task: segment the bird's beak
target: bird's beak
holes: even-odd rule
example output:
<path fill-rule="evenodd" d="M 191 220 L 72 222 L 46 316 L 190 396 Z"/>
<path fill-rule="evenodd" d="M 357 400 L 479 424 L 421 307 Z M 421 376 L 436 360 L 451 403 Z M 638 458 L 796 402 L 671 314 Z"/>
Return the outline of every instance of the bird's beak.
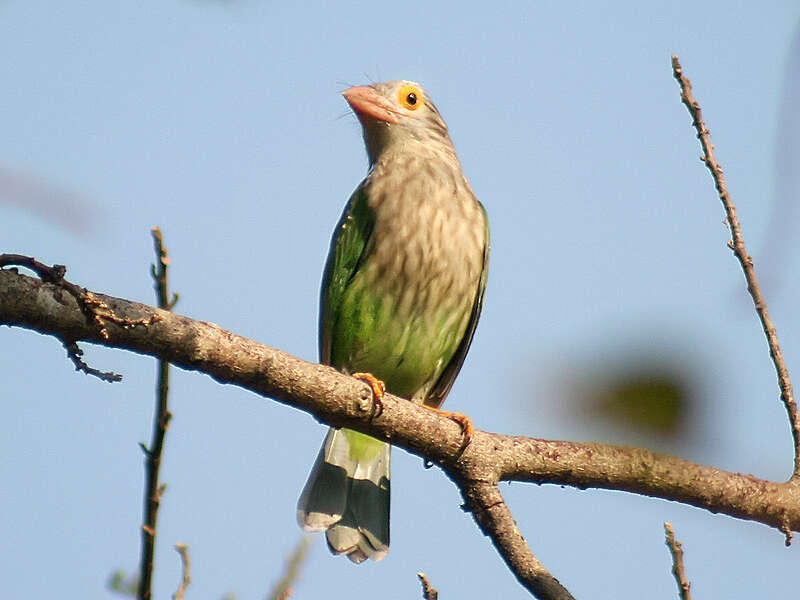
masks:
<path fill-rule="evenodd" d="M 398 115 L 400 114 L 396 107 L 388 100 L 383 97 L 374 89 L 368 86 L 356 86 L 345 90 L 342 94 L 361 121 L 365 117 L 389 123 L 399 123 Z"/>

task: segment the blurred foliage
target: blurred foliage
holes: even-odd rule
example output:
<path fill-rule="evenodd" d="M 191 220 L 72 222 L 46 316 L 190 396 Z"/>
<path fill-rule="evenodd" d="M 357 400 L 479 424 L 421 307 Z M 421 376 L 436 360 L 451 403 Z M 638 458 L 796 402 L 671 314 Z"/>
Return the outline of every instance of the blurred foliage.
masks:
<path fill-rule="evenodd" d="M 135 597 L 137 596 L 138 586 L 138 575 L 132 575 L 128 576 L 123 570 L 117 570 L 110 575 L 107 586 L 110 590 L 115 592 L 124 596 Z"/>
<path fill-rule="evenodd" d="M 569 381 L 559 389 L 568 391 L 567 413 L 569 417 L 596 432 L 601 439 L 619 443 L 668 447 L 691 438 L 695 429 L 692 417 L 697 411 L 701 399 L 699 380 L 696 373 L 702 362 L 687 349 L 686 340 L 669 342 L 654 336 L 646 340 L 640 340 L 595 352 L 571 365 Z"/>
<path fill-rule="evenodd" d="M 599 337 L 594 341 L 583 341 L 578 349 L 551 348 L 548 353 L 528 358 L 534 369 L 518 393 L 520 414 L 528 424 L 519 428 L 521 434 L 562 439 L 596 440 L 604 442 L 648 447 L 661 451 L 684 454 L 699 451 L 704 437 L 700 431 L 708 426 L 705 387 L 703 374 L 710 364 L 702 352 L 702 345 L 694 342 L 692 333 L 673 330 L 637 328 L 626 333 L 617 331 Z"/>
<path fill-rule="evenodd" d="M 684 429 L 690 403 L 688 383 L 681 373 L 671 373 L 659 371 L 657 365 L 645 365 L 643 369 L 617 373 L 609 373 L 608 381 L 601 381 L 585 401 L 586 408 L 593 416 L 605 419 L 611 423 L 621 427 L 632 427 L 643 432 L 665 437 L 673 437 L 680 434 Z"/>
<path fill-rule="evenodd" d="M 123 570 L 117 570 L 110 575 L 107 586 L 110 590 L 124 596 L 133 597 L 137 597 L 139 579 L 137 574 L 128 576 Z M 232 592 L 228 592 L 222 596 L 221 600 L 236 600 L 236 595 Z"/>

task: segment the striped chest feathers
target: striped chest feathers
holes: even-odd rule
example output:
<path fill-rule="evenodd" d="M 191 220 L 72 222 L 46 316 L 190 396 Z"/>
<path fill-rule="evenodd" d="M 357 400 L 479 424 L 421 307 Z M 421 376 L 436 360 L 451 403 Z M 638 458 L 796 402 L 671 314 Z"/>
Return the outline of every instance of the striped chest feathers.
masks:
<path fill-rule="evenodd" d="M 377 291 L 390 294 L 402 291 L 398 308 L 415 311 L 458 309 L 473 303 L 483 267 L 486 230 L 484 214 L 459 166 L 435 160 L 402 156 L 378 162 L 365 183 L 365 191 L 376 220 L 364 261 L 365 274 Z"/>

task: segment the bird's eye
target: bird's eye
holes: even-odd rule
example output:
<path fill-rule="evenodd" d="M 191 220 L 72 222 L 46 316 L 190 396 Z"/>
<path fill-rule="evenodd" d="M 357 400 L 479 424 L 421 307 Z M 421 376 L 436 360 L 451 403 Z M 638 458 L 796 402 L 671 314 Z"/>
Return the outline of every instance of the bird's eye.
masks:
<path fill-rule="evenodd" d="M 408 110 L 417 110 L 422 104 L 421 94 L 417 87 L 412 85 L 403 85 L 398 92 L 398 98 L 401 105 Z"/>

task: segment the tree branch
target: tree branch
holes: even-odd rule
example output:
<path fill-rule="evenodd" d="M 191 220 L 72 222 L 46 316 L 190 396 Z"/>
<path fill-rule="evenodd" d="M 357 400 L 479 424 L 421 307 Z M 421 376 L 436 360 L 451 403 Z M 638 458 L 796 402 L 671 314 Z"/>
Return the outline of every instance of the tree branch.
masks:
<path fill-rule="evenodd" d="M 519 580 L 536 590 L 543 581 L 524 551 L 514 548 L 522 539 L 499 496 L 491 490 L 502 479 L 626 491 L 693 505 L 714 512 L 765 524 L 784 532 L 800 530 L 800 485 L 795 478 L 783 484 L 717 469 L 644 449 L 595 443 L 580 443 L 498 435 L 477 430 L 469 446 L 460 454 L 462 434 L 459 424 L 389 393 L 382 400 L 384 411 L 372 419 L 372 394 L 368 385 L 322 365 L 310 363 L 232 333 L 212 323 L 197 321 L 143 304 L 99 294 L 93 295 L 113 316 L 107 321 L 85 315 L 75 297 L 62 293 L 58 284 L 48 283 L 7 270 L 0 270 L 0 324 L 19 326 L 61 338 L 83 340 L 158 357 L 184 369 L 206 373 L 219 382 L 233 384 L 310 413 L 321 422 L 338 427 L 348 427 L 387 441 L 439 465 L 461 489 L 476 520 L 501 552 Z"/>
<path fill-rule="evenodd" d="M 721 165 L 716 161 L 710 139 L 710 133 L 704 122 L 700 106 L 693 96 L 691 82 L 684 74 L 677 55 L 672 55 L 673 74 L 681 88 L 681 99 L 690 114 L 704 153 L 701 159 L 710 171 L 726 213 L 726 221 L 731 233 L 731 239 L 728 244 L 741 265 L 747 284 L 768 343 L 770 354 L 777 374 L 781 397 L 788 415 L 794 443 L 794 461 L 793 480 L 800 480 L 800 420 L 789 374 L 779 343 L 776 329 L 769 315 L 768 309 L 756 275 L 753 261 L 747 252 L 736 210 L 729 194 Z"/>
<path fill-rule="evenodd" d="M 481 529 L 492 541 L 506 563 L 522 585 L 532 592 L 536 597 L 557 600 L 574 600 L 572 595 L 550 574 L 532 552 L 518 528 L 508 507 L 503 498 L 497 485 L 479 481 L 464 481 L 459 484 L 468 506 Z"/>

